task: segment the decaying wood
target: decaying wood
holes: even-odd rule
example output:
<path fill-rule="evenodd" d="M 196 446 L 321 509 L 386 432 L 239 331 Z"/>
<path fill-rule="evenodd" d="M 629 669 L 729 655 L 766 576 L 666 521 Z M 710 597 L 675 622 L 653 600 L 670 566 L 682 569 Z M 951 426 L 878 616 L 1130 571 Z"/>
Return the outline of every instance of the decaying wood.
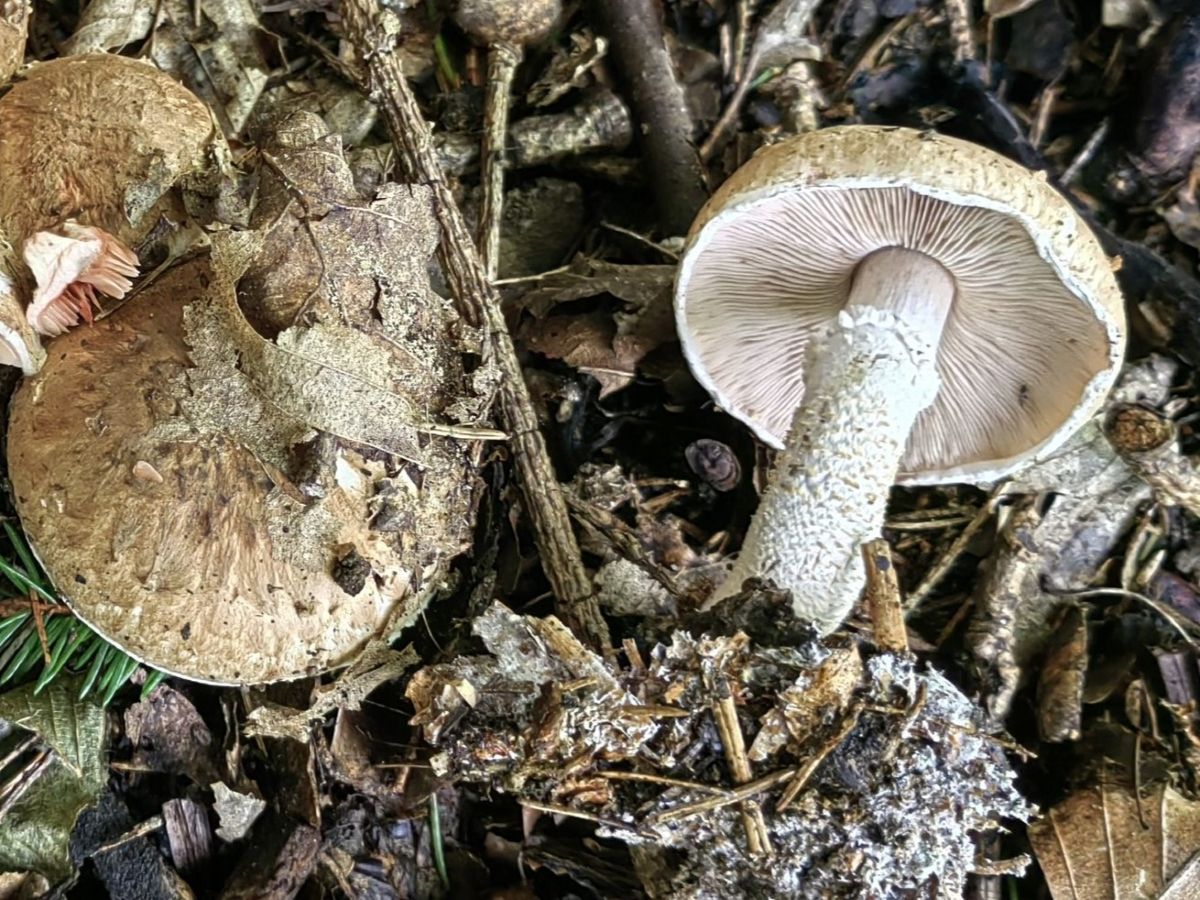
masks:
<path fill-rule="evenodd" d="M 173 860 L 177 869 L 183 872 L 198 869 L 210 860 L 213 850 L 212 835 L 205 807 L 193 800 L 185 798 L 175 798 L 164 803 L 162 813 Z"/>
<path fill-rule="evenodd" d="M 429 185 L 435 194 L 435 212 L 442 230 L 439 258 L 448 281 L 465 314 L 483 326 L 487 334 L 489 348 L 502 375 L 498 399 L 509 433 L 525 501 L 544 569 L 566 620 L 592 645 L 608 649 L 611 642 L 571 527 L 567 508 L 559 486 L 495 289 L 491 285 L 462 216 L 438 164 L 428 126 L 407 83 L 394 50 L 394 37 L 378 25 L 379 7 L 375 0 L 347 0 L 341 7 L 347 36 L 367 69 L 367 88 L 383 110 L 406 177 L 411 181 Z"/>
<path fill-rule="evenodd" d="M 249 844 L 232 876 L 220 896 L 222 900 L 290 900 L 298 894 L 316 867 L 321 834 L 315 828 L 271 813 L 257 823 L 249 839 Z"/>

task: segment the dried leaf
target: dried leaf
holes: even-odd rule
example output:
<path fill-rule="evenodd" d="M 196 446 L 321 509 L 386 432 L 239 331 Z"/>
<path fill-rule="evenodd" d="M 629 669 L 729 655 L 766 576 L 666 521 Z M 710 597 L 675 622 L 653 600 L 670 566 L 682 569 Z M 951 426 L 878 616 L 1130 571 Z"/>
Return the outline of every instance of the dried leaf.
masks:
<path fill-rule="evenodd" d="M 1078 739 L 1080 735 L 1084 689 L 1089 660 L 1088 649 L 1088 626 L 1083 613 L 1077 606 L 1067 609 L 1051 641 L 1051 647 L 1039 672 L 1038 695 L 1038 719 L 1039 731 L 1044 741 L 1055 742 Z"/>
<path fill-rule="evenodd" d="M 38 695 L 31 684 L 0 694 L 0 718 L 41 736 L 54 752 L 54 760 L 42 775 L 6 813 L 0 823 L 0 870 L 36 871 L 57 882 L 73 871 L 68 852 L 71 829 L 81 811 L 95 802 L 104 789 L 108 773 L 103 753 L 106 727 L 105 711 L 95 703 L 78 700 L 79 680 L 64 678 L 54 681 Z"/>
<path fill-rule="evenodd" d="M 63 55 L 68 56 L 107 51 L 131 45 L 145 38 L 153 25 L 157 6 L 156 0 L 92 0 L 84 8 L 75 32 L 63 45 Z"/>
<path fill-rule="evenodd" d="M 1093 786 L 1073 793 L 1030 827 L 1028 835 L 1055 900 L 1132 900 L 1158 896 L 1165 886 L 1200 849 L 1200 803 L 1186 799 L 1169 786 L 1157 785 L 1139 803 L 1131 789 L 1116 785 Z"/>
<path fill-rule="evenodd" d="M 214 808 L 219 818 L 220 825 L 216 830 L 217 836 L 227 843 L 235 842 L 244 838 L 266 807 L 266 801 L 251 795 L 232 790 L 222 782 L 216 782 L 211 785 L 214 795 Z"/>
<path fill-rule="evenodd" d="M 159 0 L 166 19 L 155 31 L 150 47 L 151 58 L 159 68 L 176 73 L 213 109 L 229 136 L 240 133 L 256 105 L 267 82 L 269 70 L 260 41 L 261 29 L 255 4 L 250 0 L 205 0 L 203 18 L 198 21 L 190 0 Z"/>
<path fill-rule="evenodd" d="M 401 651 L 392 651 L 384 641 L 378 641 L 370 647 L 335 681 L 316 690 L 314 700 L 308 709 L 298 710 L 274 704 L 265 704 L 249 712 L 244 733 L 250 737 L 269 737 L 290 739 L 304 743 L 308 742 L 310 728 L 331 712 L 342 707 L 357 709 L 369 694 L 384 683 L 401 677 L 405 671 L 419 661 L 419 655 L 410 646 Z"/>

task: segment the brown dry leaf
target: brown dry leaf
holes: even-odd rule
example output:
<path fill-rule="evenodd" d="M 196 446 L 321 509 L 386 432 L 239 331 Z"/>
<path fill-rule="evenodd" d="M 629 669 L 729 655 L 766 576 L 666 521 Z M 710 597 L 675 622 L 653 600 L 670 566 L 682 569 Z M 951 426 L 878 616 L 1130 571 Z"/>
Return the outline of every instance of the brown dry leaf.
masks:
<path fill-rule="evenodd" d="M 600 384 L 600 397 L 603 398 L 631 384 L 636 376 L 636 365 L 642 354 L 617 337 L 617 330 L 610 314 L 600 311 L 579 316 L 569 315 L 556 316 L 530 322 L 522 329 L 521 336 L 527 348 L 551 358 L 563 360 L 581 372 L 595 377 Z"/>
<path fill-rule="evenodd" d="M 1139 803 L 1131 790 L 1121 785 L 1092 786 L 1074 793 L 1029 828 L 1029 837 L 1055 900 L 1131 900 L 1158 896 L 1200 849 L 1200 803 L 1186 799 L 1169 786 L 1158 785 Z M 1174 896 L 1196 896 L 1194 892 Z"/>
<path fill-rule="evenodd" d="M 638 364 L 651 352 L 676 339 L 671 300 L 674 267 L 653 265 L 619 265 L 600 261 L 578 260 L 570 271 L 551 274 L 521 298 L 519 305 L 540 320 L 525 324 L 521 334 L 530 349 L 567 362 L 601 382 L 602 398 L 632 383 Z M 566 302 L 610 295 L 623 302 L 623 308 L 611 314 L 599 311 L 576 315 L 557 310 L 560 314 L 550 317 L 550 312 Z"/>
<path fill-rule="evenodd" d="M 358 709 L 363 700 L 380 685 L 402 676 L 405 671 L 419 661 L 419 656 L 411 646 L 399 651 L 393 650 L 381 639 L 365 649 L 355 662 L 335 681 L 314 690 L 314 700 L 307 709 L 299 710 L 271 703 L 257 707 L 248 714 L 244 734 L 249 737 L 263 737 L 286 738 L 307 744 L 311 725 L 321 721 L 328 713 L 341 708 Z"/>

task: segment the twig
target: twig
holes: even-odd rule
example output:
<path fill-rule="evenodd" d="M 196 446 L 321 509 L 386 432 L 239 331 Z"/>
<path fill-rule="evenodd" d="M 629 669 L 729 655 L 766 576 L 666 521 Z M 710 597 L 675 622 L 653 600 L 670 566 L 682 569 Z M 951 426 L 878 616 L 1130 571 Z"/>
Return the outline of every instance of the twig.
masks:
<path fill-rule="evenodd" d="M 552 814 L 589 821 L 609 828 L 640 833 L 640 829 L 635 826 L 622 821 L 605 817 L 557 804 L 545 803 L 528 799 L 522 799 L 520 803 L 522 807 Z"/>
<path fill-rule="evenodd" d="M 1114 448 L 1154 491 L 1159 498 L 1170 505 L 1181 506 L 1196 515 L 1200 515 L 1200 470 L 1191 458 L 1184 456 L 1178 449 L 1177 429 L 1174 423 L 1154 411 L 1133 405 L 1122 405 L 1115 408 L 1107 423 L 1106 434 Z"/>
<path fill-rule="evenodd" d="M 861 707 L 856 706 L 850 710 L 838 731 L 825 741 L 815 754 L 796 770 L 796 776 L 789 784 L 776 807 L 777 812 L 784 812 L 799 794 L 816 770 L 833 751 L 847 738 L 857 725 L 862 711 Z"/>
<path fill-rule="evenodd" d="M 614 771 L 598 771 L 599 776 L 612 780 L 634 781 L 658 784 L 723 797 L 732 797 L 731 791 L 722 787 L 649 773 Z"/>
<path fill-rule="evenodd" d="M 438 164 L 429 129 L 402 72 L 392 36 L 377 24 L 378 0 L 345 0 L 340 7 L 347 37 L 367 67 L 370 94 L 383 109 L 402 168 L 410 181 L 429 185 L 434 192 L 435 212 L 443 234 L 438 253 L 448 281 L 466 316 L 486 329 L 489 351 L 502 376 L 498 400 L 510 435 L 514 459 L 544 570 L 561 607 L 561 615 L 584 640 L 607 653 L 611 643 L 576 542 L 565 503 L 538 425 L 533 405 L 495 290 L 491 285 L 462 216 Z"/>
<path fill-rule="evenodd" d="M 648 824 L 678 820 L 711 811 L 750 799 L 796 777 L 801 770 L 794 768 L 786 768 L 739 786 L 725 795 L 712 797 L 666 810 L 657 814 L 653 814 L 646 819 Z"/>
<path fill-rule="evenodd" d="M 909 647 L 902 611 L 900 592 L 895 566 L 887 540 L 877 539 L 864 545 L 862 551 L 867 576 L 866 589 L 867 605 L 872 619 L 875 645 L 882 649 L 907 654 Z"/>
<path fill-rule="evenodd" d="M 713 703 L 712 709 L 724 751 L 734 782 L 740 785 L 752 781 L 752 773 L 735 704 L 727 685 L 723 685 L 720 698 Z M 741 807 L 743 824 L 747 833 L 749 854 L 753 856 L 770 855 L 773 851 L 760 805 L 752 800 L 746 800 Z"/>
<path fill-rule="evenodd" d="M 641 126 L 641 137 L 662 228 L 667 235 L 685 234 L 706 198 L 700 161 L 693 143 L 693 124 L 665 42 L 661 19 L 661 7 L 657 0 L 592 0 L 590 11 L 611 43 L 612 54 L 622 73 L 631 96 L 636 117 Z"/>
<path fill-rule="evenodd" d="M 1009 489 L 1008 485 L 1002 485 L 992 495 L 984 506 L 980 508 L 974 518 L 962 531 L 943 555 L 937 561 L 918 585 L 904 601 L 905 613 L 906 618 L 911 618 L 923 602 L 957 561 L 975 535 L 991 518 L 997 507 L 1006 495 Z"/>
<path fill-rule="evenodd" d="M 785 30 L 795 33 L 803 31 L 808 20 L 819 4 L 816 0 L 781 0 L 760 25 L 759 33 L 754 42 L 739 71 L 734 91 L 718 120 L 700 147 L 699 155 L 702 162 L 710 160 L 740 115 L 746 97 L 754 84 L 763 55 L 765 43 L 763 39 L 764 32 Z M 739 27 L 743 30 L 748 30 L 750 10 L 742 6 L 739 10 Z"/>

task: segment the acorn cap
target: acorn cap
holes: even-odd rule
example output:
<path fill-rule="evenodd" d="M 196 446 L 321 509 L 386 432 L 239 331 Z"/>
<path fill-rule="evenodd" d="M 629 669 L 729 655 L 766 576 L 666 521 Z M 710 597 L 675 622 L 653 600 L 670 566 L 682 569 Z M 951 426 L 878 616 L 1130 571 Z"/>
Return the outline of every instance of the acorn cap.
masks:
<path fill-rule="evenodd" d="M 692 228 L 676 282 L 676 317 L 682 345 L 694 374 L 726 410 L 748 424 L 766 443 L 782 448 L 794 411 L 804 395 L 809 340 L 833 321 L 845 304 L 856 267 L 870 253 L 890 246 L 916 250 L 936 260 L 955 278 L 955 294 L 936 358 L 941 388 L 934 403 L 919 414 L 901 463 L 898 481 L 917 484 L 997 479 L 1059 446 L 1098 409 L 1118 372 L 1124 348 L 1124 307 L 1108 258 L 1082 219 L 1046 179 L 976 144 L 910 129 L 853 126 L 824 129 L 766 147 L 731 177 L 704 207 Z"/>
<path fill-rule="evenodd" d="M 67 219 L 106 230 L 124 244 L 135 247 L 157 218 L 148 214 L 179 178 L 202 161 L 202 152 L 214 133 L 208 107 L 173 78 L 146 63 L 110 54 L 88 54 L 36 64 L 0 100 L 0 230 L 15 246 L 39 230 L 57 227 Z"/>
<path fill-rule="evenodd" d="M 395 536 L 406 542 L 396 557 L 378 549 L 385 536 L 369 529 L 368 491 L 356 488 L 362 460 L 337 448 L 336 477 L 317 507 L 277 468 L 225 431 L 193 424 L 189 403 L 199 402 L 189 389 L 189 348 L 185 341 L 184 309 L 213 279 L 207 261 L 177 266 L 106 319 L 58 337 L 40 374 L 23 382 L 12 402 L 7 451 L 15 503 L 30 544 L 58 589 L 79 617 L 133 656 L 157 668 L 195 680 L 226 684 L 259 683 L 313 674 L 351 661 L 364 644 L 388 625 L 403 625 L 419 612 L 414 599 L 436 568 L 436 535 Z M 429 530 L 427 508 L 457 505 L 426 484 L 397 499 L 416 527 Z M 386 568 L 375 561 L 398 558 L 405 564 Z M 461 471 L 446 476 L 459 486 L 465 480 Z"/>

